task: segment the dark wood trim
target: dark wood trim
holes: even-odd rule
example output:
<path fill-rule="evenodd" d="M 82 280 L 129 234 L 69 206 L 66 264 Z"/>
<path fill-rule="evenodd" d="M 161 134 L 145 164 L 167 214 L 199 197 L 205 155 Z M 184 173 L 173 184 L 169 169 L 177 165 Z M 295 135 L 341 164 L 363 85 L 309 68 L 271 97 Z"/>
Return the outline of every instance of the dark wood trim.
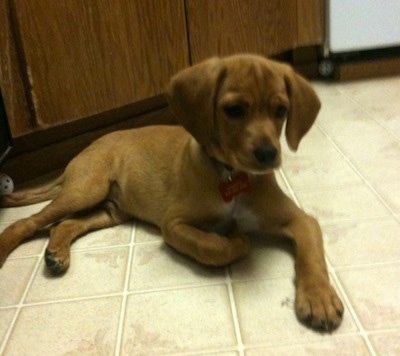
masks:
<path fill-rule="evenodd" d="M 381 76 L 396 75 L 400 75 L 400 57 L 393 57 L 391 58 L 386 58 L 366 60 L 350 62 L 338 63 L 336 73 L 336 78 L 343 81 L 350 80 L 363 79 L 377 77 Z"/>
<path fill-rule="evenodd" d="M 71 159 L 96 139 L 112 131 L 121 130 L 150 125 L 165 124 L 176 124 L 176 121 L 167 106 L 133 117 L 127 118 L 117 123 L 110 124 L 94 130 L 72 136 L 60 141 L 54 141 L 31 150 L 23 150 L 18 154 L 16 154 L 5 162 L 2 171 L 11 176 L 15 183 L 18 184 L 28 181 L 56 170 L 64 168 Z M 47 135 L 47 132 L 43 134 Z"/>
<path fill-rule="evenodd" d="M 309 79 L 314 79 L 319 78 L 318 65 L 318 46 L 308 46 L 306 47 L 301 47 L 297 48 L 292 51 L 292 58 L 291 63 L 296 71 L 304 76 Z"/>
<path fill-rule="evenodd" d="M 53 127 L 36 131 L 26 135 L 14 138 L 14 145 L 11 157 L 19 155 L 23 153 L 38 149 L 67 139 L 75 137 L 83 133 L 99 130 L 104 127 L 119 123 L 134 117 L 140 117 L 142 114 L 161 109 L 167 106 L 166 100 L 163 94 L 156 97 L 151 98 L 115 109 L 92 116 Z"/>

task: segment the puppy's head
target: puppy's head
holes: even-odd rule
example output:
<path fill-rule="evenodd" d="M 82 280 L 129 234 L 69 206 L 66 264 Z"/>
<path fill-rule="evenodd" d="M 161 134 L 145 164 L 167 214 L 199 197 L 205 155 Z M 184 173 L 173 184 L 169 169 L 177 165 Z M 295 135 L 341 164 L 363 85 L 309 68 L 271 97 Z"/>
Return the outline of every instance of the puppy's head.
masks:
<path fill-rule="evenodd" d="M 237 55 L 224 58 L 212 58 L 182 71 L 172 78 L 167 90 L 167 96 L 172 110 L 179 121 L 194 138 L 215 158 L 237 169 L 251 173 L 266 173 L 279 166 L 281 161 L 280 134 L 286 120 L 286 138 L 289 146 L 293 151 L 297 149 L 302 138 L 310 128 L 315 120 L 320 107 L 320 102 L 310 84 L 286 65 L 254 55 Z"/>

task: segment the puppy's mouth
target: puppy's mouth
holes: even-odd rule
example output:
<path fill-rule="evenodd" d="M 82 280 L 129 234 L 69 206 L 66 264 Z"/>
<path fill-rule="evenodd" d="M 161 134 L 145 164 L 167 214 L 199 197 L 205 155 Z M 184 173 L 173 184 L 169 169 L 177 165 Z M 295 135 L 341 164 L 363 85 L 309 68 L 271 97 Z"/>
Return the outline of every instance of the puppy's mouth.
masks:
<path fill-rule="evenodd" d="M 220 162 L 237 170 L 252 174 L 266 174 L 270 173 L 275 169 L 280 168 L 281 160 L 280 150 L 272 145 L 262 145 L 249 150 L 225 150 L 218 144 L 215 143 L 208 147 L 208 151 L 210 155 Z"/>
<path fill-rule="evenodd" d="M 280 159 L 276 159 L 274 162 L 265 163 L 265 162 L 261 163 L 257 161 L 251 160 L 235 160 L 232 166 L 239 170 L 243 171 L 250 174 L 267 174 L 280 167 Z"/>
<path fill-rule="evenodd" d="M 242 153 L 240 152 L 227 155 L 227 159 L 232 167 L 250 174 L 266 174 L 270 173 L 275 169 L 279 168 L 281 161 L 280 153 L 278 149 L 273 146 L 261 146 L 249 152 Z"/>

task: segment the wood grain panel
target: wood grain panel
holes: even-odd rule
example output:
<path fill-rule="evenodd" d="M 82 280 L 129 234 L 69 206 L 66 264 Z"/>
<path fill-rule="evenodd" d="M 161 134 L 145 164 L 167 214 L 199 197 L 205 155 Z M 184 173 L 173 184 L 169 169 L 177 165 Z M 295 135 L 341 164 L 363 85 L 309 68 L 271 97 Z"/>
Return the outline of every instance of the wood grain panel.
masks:
<path fill-rule="evenodd" d="M 298 12 L 297 17 L 298 31 L 298 46 L 305 46 L 318 45 L 323 43 L 324 39 L 324 1 L 320 0 L 297 0 L 297 6 Z"/>
<path fill-rule="evenodd" d="M 0 81 L 2 93 L 6 108 L 10 129 L 14 137 L 27 133 L 32 131 L 34 127 L 31 121 L 31 116 L 28 103 L 25 94 L 25 89 L 20 70 L 19 62 L 15 40 L 12 30 L 12 22 L 11 13 L 8 0 L 0 0 Z"/>
<path fill-rule="evenodd" d="M 227 55 L 238 52 L 251 52 L 271 56 L 292 48 L 297 39 L 296 8 L 297 0 L 186 0 L 187 17 L 191 55 L 194 63 L 210 56 L 219 55 Z"/>
<path fill-rule="evenodd" d="M 13 0 L 14 9 L 18 27 L 21 52 L 25 63 L 25 73 L 28 80 L 38 126 L 44 128 L 90 116 L 148 98 L 162 93 L 170 76 L 189 64 L 183 0 L 56 0 Z"/>

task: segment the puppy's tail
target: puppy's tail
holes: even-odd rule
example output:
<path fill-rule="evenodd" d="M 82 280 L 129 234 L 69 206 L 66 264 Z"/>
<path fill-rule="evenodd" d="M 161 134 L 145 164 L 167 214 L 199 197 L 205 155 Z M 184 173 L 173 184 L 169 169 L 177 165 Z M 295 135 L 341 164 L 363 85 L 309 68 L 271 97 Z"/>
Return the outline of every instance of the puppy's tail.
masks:
<path fill-rule="evenodd" d="M 42 186 L 37 188 L 24 190 L 6 195 L 0 197 L 0 207 L 16 207 L 34 204 L 48 200 L 52 200 L 58 195 L 61 190 L 63 178 L 62 175 L 54 180 Z"/>

